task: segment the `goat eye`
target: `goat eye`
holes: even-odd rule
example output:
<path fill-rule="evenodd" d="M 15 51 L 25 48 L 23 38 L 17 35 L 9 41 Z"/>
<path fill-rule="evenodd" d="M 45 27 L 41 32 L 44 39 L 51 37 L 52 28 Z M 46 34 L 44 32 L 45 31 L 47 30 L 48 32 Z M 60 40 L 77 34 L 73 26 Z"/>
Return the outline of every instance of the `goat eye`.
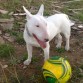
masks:
<path fill-rule="evenodd" d="M 39 27 L 39 25 L 36 25 L 36 27 Z"/>

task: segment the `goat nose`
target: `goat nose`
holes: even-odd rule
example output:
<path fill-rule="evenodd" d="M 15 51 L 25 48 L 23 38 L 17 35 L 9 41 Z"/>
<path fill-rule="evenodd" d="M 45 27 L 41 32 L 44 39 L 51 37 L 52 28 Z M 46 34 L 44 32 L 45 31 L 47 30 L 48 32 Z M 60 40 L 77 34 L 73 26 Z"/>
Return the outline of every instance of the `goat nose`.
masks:
<path fill-rule="evenodd" d="M 48 42 L 49 40 L 50 39 L 45 39 L 45 42 Z"/>

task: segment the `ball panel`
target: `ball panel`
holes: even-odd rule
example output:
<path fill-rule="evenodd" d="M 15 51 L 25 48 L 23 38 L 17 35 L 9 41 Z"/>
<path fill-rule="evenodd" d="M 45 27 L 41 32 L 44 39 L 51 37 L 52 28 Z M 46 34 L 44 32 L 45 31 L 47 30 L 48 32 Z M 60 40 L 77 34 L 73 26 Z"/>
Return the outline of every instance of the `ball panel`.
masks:
<path fill-rule="evenodd" d="M 59 83 L 57 79 L 50 77 L 46 77 L 47 83 Z"/>
<path fill-rule="evenodd" d="M 50 63 L 47 61 L 46 61 L 43 67 L 43 69 L 44 69 L 48 70 L 54 74 L 54 77 L 55 75 L 57 79 L 61 77 L 64 73 L 64 66 L 60 64 L 54 64 Z"/>
<path fill-rule="evenodd" d="M 43 74 L 45 78 L 49 76 L 49 77 L 56 78 L 54 74 L 48 70 L 44 69 L 43 70 Z"/>
<path fill-rule="evenodd" d="M 67 60 L 65 60 L 64 65 L 65 65 L 65 69 L 66 69 L 65 73 L 63 77 L 59 78 L 59 82 L 61 83 L 62 82 L 67 82 L 71 77 L 71 72 L 72 74 L 71 69 L 71 67 Z"/>
<path fill-rule="evenodd" d="M 56 83 L 54 82 L 58 83 L 58 79 L 55 77 L 53 73 L 47 70 L 43 69 L 43 73 L 44 77 L 47 82 L 48 83 Z"/>
<path fill-rule="evenodd" d="M 68 61 L 65 59 L 61 57 L 58 56 L 56 56 L 49 59 L 45 63 L 43 67 L 43 74 L 45 78 L 48 81 L 48 83 L 66 83 L 70 79 L 71 76 L 71 67 Z M 55 82 L 54 82 L 55 79 Z M 50 81 L 50 82 L 49 81 Z M 52 82 L 51 81 L 52 81 Z"/>

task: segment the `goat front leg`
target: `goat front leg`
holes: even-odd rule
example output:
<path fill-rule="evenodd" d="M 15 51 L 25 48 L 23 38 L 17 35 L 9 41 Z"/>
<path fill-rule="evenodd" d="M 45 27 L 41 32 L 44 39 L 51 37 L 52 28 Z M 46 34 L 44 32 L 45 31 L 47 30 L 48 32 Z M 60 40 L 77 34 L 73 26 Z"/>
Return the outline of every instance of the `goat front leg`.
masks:
<path fill-rule="evenodd" d="M 28 56 L 27 60 L 24 61 L 24 65 L 29 65 L 31 63 L 32 53 L 32 46 L 28 44 L 26 44 L 28 55 Z"/>
<path fill-rule="evenodd" d="M 49 52 L 50 46 L 48 41 L 47 46 L 44 50 L 43 48 L 44 52 L 44 60 L 45 62 L 48 58 L 49 60 Z"/>

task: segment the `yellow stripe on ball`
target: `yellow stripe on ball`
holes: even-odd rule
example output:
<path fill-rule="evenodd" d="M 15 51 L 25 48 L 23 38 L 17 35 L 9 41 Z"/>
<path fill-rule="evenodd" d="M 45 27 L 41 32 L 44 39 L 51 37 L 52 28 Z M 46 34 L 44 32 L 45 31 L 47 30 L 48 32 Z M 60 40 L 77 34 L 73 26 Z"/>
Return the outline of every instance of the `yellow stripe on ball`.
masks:
<path fill-rule="evenodd" d="M 49 59 L 44 63 L 43 68 L 43 73 L 44 77 L 47 81 L 49 83 L 66 83 L 71 77 L 72 72 L 71 71 L 71 67 L 68 61 L 65 59 L 61 57 L 56 56 L 54 57 L 53 57 Z"/>
<path fill-rule="evenodd" d="M 43 68 L 52 72 L 56 77 L 56 78 L 60 78 L 61 77 L 63 73 L 63 69 L 61 65 L 58 64 L 54 65 L 56 64 L 52 64 L 47 61 L 46 61 L 43 67 Z M 58 71 L 57 72 L 57 70 L 58 70 Z"/>

